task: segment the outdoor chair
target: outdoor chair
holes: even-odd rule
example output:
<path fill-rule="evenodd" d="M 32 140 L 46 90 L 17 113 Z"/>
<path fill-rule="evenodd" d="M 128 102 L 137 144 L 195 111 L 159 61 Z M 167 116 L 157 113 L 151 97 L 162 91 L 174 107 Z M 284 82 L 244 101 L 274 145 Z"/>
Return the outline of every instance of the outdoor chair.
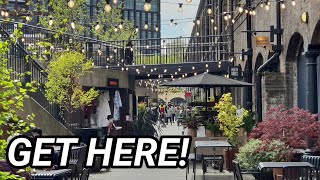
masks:
<path fill-rule="evenodd" d="M 186 171 L 186 180 L 188 179 L 189 169 L 190 169 L 189 166 L 191 162 L 193 168 L 193 165 L 194 161 L 198 162 L 202 162 L 202 169 L 204 165 L 203 162 L 203 154 L 197 154 L 195 155 L 194 153 L 190 153 L 188 157 L 188 161 Z"/>
<path fill-rule="evenodd" d="M 80 180 L 88 180 L 89 179 L 90 169 L 88 168 L 84 168 L 81 173 L 80 178 Z"/>
<path fill-rule="evenodd" d="M 287 167 L 283 168 L 283 175 L 275 175 L 275 180 L 312 180 L 312 169 L 309 167 Z"/>
<path fill-rule="evenodd" d="M 320 168 L 320 156 L 312 156 L 308 155 L 304 155 L 301 157 L 301 161 L 303 162 L 307 162 L 311 163 L 314 167 L 312 173 L 312 175 L 314 179 L 318 179 L 320 180 L 319 170 Z"/>
<path fill-rule="evenodd" d="M 75 177 L 79 177 L 79 175 L 81 172 L 83 168 L 85 159 L 86 151 L 87 146 L 85 145 L 84 145 L 71 150 L 71 153 L 69 163 L 68 169 L 71 169 L 72 171 L 72 176 Z"/>
<path fill-rule="evenodd" d="M 221 172 L 223 171 L 223 167 L 224 161 L 223 156 L 222 154 L 218 155 L 216 153 L 216 148 L 213 148 L 213 150 L 214 154 L 212 155 L 204 155 L 204 159 L 203 157 L 205 168 L 205 172 L 207 172 L 207 168 L 206 168 L 208 164 L 207 163 L 209 160 L 211 163 L 212 167 L 213 167 L 217 164 L 219 171 Z M 209 140 L 213 141 L 217 141 L 220 139 L 215 138 L 211 138 Z"/>
<path fill-rule="evenodd" d="M 234 179 L 237 180 L 243 180 L 243 176 L 241 175 L 246 174 L 256 175 L 255 176 L 256 178 L 257 176 L 259 180 L 260 178 L 260 173 L 259 171 L 249 170 L 241 170 L 238 162 L 234 160 L 233 159 L 233 163 L 234 171 L 233 169 L 234 175 Z"/>

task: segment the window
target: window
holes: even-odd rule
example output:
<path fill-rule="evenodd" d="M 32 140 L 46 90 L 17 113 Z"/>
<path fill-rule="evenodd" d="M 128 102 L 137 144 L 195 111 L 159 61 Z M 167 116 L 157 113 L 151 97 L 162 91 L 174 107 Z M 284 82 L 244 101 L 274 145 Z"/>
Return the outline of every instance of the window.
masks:
<path fill-rule="evenodd" d="M 125 7 L 124 5 L 125 9 L 134 9 L 134 0 L 127 0 L 125 1 L 124 2 Z"/>

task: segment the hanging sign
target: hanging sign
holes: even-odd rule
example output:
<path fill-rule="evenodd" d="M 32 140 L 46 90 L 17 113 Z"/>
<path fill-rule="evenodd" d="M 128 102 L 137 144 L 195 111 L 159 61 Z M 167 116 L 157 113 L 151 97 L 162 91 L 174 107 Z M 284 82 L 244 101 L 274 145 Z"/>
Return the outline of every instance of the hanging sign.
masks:
<path fill-rule="evenodd" d="M 229 77 L 232 78 L 241 78 L 241 70 L 240 66 L 230 66 L 229 69 Z"/>
<path fill-rule="evenodd" d="M 270 37 L 268 36 L 257 36 L 255 37 L 256 43 L 256 47 L 265 47 L 270 46 Z"/>
<path fill-rule="evenodd" d="M 119 79 L 115 79 L 109 78 L 107 80 L 107 86 L 110 87 L 119 87 Z"/>

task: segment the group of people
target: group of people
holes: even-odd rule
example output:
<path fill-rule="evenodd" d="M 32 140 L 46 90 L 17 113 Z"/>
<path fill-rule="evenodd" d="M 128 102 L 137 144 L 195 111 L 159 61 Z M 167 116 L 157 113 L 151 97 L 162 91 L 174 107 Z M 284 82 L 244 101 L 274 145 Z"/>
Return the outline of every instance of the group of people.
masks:
<path fill-rule="evenodd" d="M 162 104 L 159 106 L 159 119 L 167 125 L 168 125 L 170 121 L 171 126 L 173 122 L 177 121 L 178 117 L 180 117 L 182 115 L 183 111 L 182 107 L 178 106 L 175 106 L 171 104 L 166 105 Z"/>

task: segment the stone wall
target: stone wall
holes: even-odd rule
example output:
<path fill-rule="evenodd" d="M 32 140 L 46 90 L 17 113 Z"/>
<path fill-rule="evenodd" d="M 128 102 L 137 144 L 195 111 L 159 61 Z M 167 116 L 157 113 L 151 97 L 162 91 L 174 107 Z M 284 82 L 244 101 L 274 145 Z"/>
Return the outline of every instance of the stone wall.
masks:
<path fill-rule="evenodd" d="M 280 56 L 279 69 L 278 74 L 269 74 L 264 77 L 263 82 L 263 113 L 270 106 L 281 104 L 284 104 L 288 107 L 292 107 L 297 105 L 298 98 L 297 91 L 297 74 L 296 55 L 292 57 L 295 59 L 288 59 L 287 55 L 292 49 L 292 45 L 296 46 L 301 42 L 293 42 L 289 47 L 289 43 L 294 34 L 300 34 L 303 41 L 303 49 L 306 50 L 308 45 L 312 42 L 320 42 L 320 33 L 315 33 L 320 30 L 315 28 L 320 21 L 320 13 L 319 9 L 320 5 L 320 1 L 295 1 L 296 5 L 292 6 L 290 1 L 286 1 L 286 8 L 281 10 L 281 24 L 284 31 L 282 38 L 283 50 Z M 257 31 L 269 31 L 272 24 L 276 27 L 276 4 L 273 0 L 270 6 L 270 10 L 268 11 L 258 6 L 256 9 L 256 16 L 252 16 L 252 29 Z M 244 12 L 242 15 L 238 14 L 236 15 L 238 20 L 234 24 L 234 28 L 236 28 L 235 35 L 235 52 L 241 52 L 242 49 L 247 49 L 247 34 L 244 32 L 240 32 L 246 30 L 246 16 Z M 253 47 L 253 69 L 258 69 L 255 66 L 258 55 L 261 54 L 263 58 L 263 62 L 265 62 L 273 51 L 268 47 L 264 48 L 260 47 L 255 47 L 255 37 L 252 35 Z M 241 60 L 241 55 L 237 53 L 235 65 L 241 65 L 244 71 L 247 58 Z M 309 15 L 309 22 L 304 24 L 301 20 L 301 14 L 306 11 Z M 256 103 L 255 96 L 255 91 L 253 88 L 253 110 L 255 110 Z M 263 33 L 257 32 L 257 36 L 269 36 L 269 32 Z M 241 1 L 241 5 L 245 3 L 245 1 Z"/>

